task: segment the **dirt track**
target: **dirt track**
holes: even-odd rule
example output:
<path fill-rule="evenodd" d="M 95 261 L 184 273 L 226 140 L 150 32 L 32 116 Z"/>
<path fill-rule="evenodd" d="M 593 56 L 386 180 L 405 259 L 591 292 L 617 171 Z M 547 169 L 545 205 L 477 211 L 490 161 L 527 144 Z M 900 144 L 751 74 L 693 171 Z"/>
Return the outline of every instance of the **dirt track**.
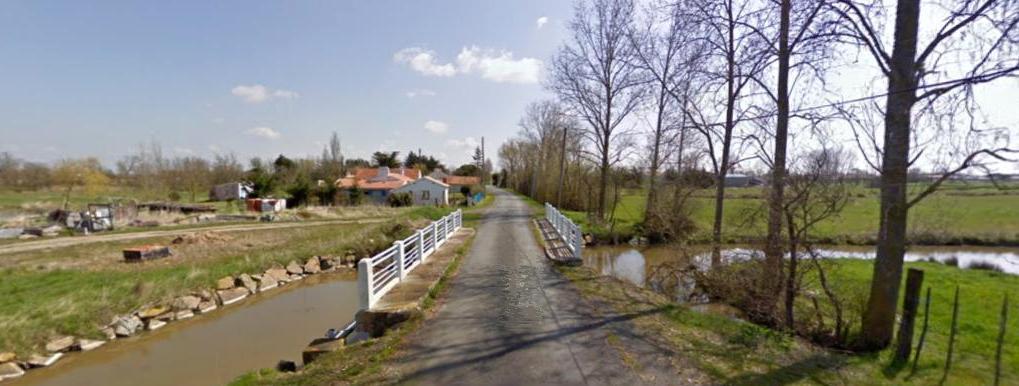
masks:
<path fill-rule="evenodd" d="M 21 242 L 5 245 L 0 245 L 0 255 L 6 254 L 72 246 L 93 243 L 139 239 L 170 236 L 201 231 L 230 232 L 314 226 L 342 224 L 369 224 L 387 221 L 389 219 L 364 219 L 360 220 L 339 220 L 304 222 L 269 223 L 251 224 L 227 224 L 219 226 L 211 226 L 192 228 L 181 228 L 169 230 L 160 230 L 115 234 L 97 234 L 86 236 L 60 237 Z"/>

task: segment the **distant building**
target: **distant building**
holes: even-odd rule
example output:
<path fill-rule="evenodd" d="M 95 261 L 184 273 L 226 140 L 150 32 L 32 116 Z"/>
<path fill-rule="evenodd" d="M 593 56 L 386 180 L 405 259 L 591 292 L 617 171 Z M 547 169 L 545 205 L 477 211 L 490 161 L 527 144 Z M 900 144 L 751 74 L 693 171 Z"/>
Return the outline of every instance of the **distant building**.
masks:
<path fill-rule="evenodd" d="M 251 186 L 247 184 L 238 182 L 233 182 L 231 183 L 226 183 L 213 186 L 210 190 L 209 196 L 210 200 L 216 201 L 239 200 L 246 199 L 252 191 Z"/>
<path fill-rule="evenodd" d="M 421 174 L 419 170 L 400 168 L 398 172 L 391 173 L 389 167 L 381 167 L 379 168 L 359 168 L 353 173 L 336 181 L 336 187 L 343 189 L 350 189 L 356 186 L 363 191 L 365 195 L 371 202 L 378 203 L 384 203 L 389 194 L 394 190 L 410 183 L 420 178 Z"/>
<path fill-rule="evenodd" d="M 393 193 L 409 193 L 413 198 L 414 205 L 429 205 L 444 206 L 449 204 L 449 185 L 428 176 L 422 178 L 393 190 Z"/>
<path fill-rule="evenodd" d="M 458 176 L 451 175 L 444 177 L 441 181 L 446 184 L 450 186 L 454 191 L 459 192 L 460 187 L 465 186 L 469 187 L 472 186 L 480 185 L 481 181 L 480 177 L 472 176 Z"/>
<path fill-rule="evenodd" d="M 752 176 L 741 174 L 730 174 L 725 177 L 725 187 L 747 187 L 758 186 L 763 184 L 763 180 L 759 178 Z"/>

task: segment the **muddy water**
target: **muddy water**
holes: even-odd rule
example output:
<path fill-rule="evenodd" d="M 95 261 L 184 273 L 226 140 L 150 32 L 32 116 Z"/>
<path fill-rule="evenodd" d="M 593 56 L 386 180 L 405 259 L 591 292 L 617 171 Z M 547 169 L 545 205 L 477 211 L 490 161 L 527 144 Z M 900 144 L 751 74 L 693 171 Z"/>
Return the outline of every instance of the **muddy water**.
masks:
<path fill-rule="evenodd" d="M 677 282 L 678 278 L 669 270 L 661 269 L 668 265 L 675 267 L 692 266 L 706 268 L 710 260 L 709 250 L 707 246 L 681 247 L 665 245 L 659 246 L 637 248 L 628 246 L 593 247 L 584 249 L 584 263 L 605 275 L 613 276 L 640 286 L 644 286 L 674 297 L 679 300 L 689 293 L 692 283 Z M 994 263 L 1008 273 L 1019 274 L 1019 248 L 995 247 L 913 247 L 906 254 L 906 261 L 914 261 L 934 259 L 942 262 L 953 258 L 957 259 L 959 267 L 965 268 L 977 261 Z M 870 259 L 874 258 L 874 247 L 830 246 L 819 250 L 824 257 L 841 258 L 845 257 Z M 745 258 L 759 252 L 747 248 L 739 248 L 733 247 L 723 250 L 723 256 L 730 259 Z"/>
<path fill-rule="evenodd" d="M 330 327 L 341 328 L 352 319 L 357 308 L 357 286 L 355 281 L 339 279 L 334 273 L 309 277 L 301 281 L 259 296 L 251 296 L 243 301 L 187 321 L 171 323 L 162 329 L 133 338 L 115 341 L 91 352 L 67 356 L 51 368 L 35 371 L 14 382 L 5 382 L 4 385 L 180 385 L 222 385 L 251 370 L 274 366 L 278 360 L 285 359 L 300 362 L 300 351 L 313 339 L 322 335 Z"/>

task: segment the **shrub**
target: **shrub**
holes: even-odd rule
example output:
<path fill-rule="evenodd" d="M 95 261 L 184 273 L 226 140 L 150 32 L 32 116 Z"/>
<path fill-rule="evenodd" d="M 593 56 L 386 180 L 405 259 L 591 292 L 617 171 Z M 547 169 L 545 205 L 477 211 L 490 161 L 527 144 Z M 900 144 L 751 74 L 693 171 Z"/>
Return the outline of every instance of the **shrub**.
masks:
<path fill-rule="evenodd" d="M 959 262 L 957 257 L 953 256 L 944 260 L 943 263 L 950 266 L 959 267 Z"/>
<path fill-rule="evenodd" d="M 973 270 L 984 270 L 996 272 L 1004 272 L 1004 270 L 998 265 L 992 262 L 984 261 L 974 261 L 969 264 L 967 268 Z"/>
<path fill-rule="evenodd" d="M 387 198 L 387 202 L 390 206 L 395 207 L 404 207 L 413 205 L 413 199 L 410 193 L 403 192 L 405 193 L 394 193 L 390 194 Z"/>

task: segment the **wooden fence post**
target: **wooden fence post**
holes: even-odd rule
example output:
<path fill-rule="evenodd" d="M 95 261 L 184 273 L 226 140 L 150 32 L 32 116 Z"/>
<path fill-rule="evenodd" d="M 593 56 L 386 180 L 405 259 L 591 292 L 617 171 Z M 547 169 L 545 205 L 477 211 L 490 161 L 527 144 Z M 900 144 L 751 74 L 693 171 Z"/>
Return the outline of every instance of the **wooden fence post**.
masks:
<path fill-rule="evenodd" d="M 946 360 L 943 376 L 939 384 L 944 384 L 947 378 L 951 365 L 955 339 L 957 331 L 957 323 L 959 300 L 959 287 L 957 284 L 955 291 L 953 306 L 951 327 Z"/>
<path fill-rule="evenodd" d="M 893 362 L 902 363 L 908 362 L 912 345 L 916 313 L 918 307 L 924 272 L 918 269 L 910 268 L 907 273 L 906 287 L 903 302 L 903 311 L 897 339 L 898 345 Z"/>
<path fill-rule="evenodd" d="M 926 294 L 923 325 L 921 333 L 914 358 L 913 366 L 911 371 L 915 373 L 917 369 L 918 363 L 925 339 L 928 328 L 929 312 L 931 297 L 931 287 L 928 287 Z"/>
<path fill-rule="evenodd" d="M 1000 385 L 1001 363 L 1002 350 L 1006 332 L 1008 313 L 1008 294 L 1006 293 L 1003 303 L 1001 313 L 1001 317 L 999 323 L 999 333 L 997 341 L 997 345 L 995 361 L 995 371 L 994 386 Z"/>

